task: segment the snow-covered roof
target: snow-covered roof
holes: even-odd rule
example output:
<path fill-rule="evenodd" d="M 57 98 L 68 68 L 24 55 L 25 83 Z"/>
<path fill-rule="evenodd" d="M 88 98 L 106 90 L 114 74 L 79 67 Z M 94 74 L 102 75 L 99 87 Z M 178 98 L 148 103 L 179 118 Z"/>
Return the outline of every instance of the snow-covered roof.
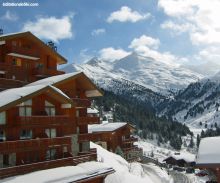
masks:
<path fill-rule="evenodd" d="M 33 82 L 27 85 L 28 86 L 43 85 L 52 85 L 64 80 L 77 75 L 81 73 L 82 72 L 74 72 L 72 73 L 71 73 L 59 75 L 54 76 L 39 80 L 35 82 Z"/>
<path fill-rule="evenodd" d="M 0 35 L 0 39 L 1 38 L 9 36 L 18 35 L 18 34 L 29 33 L 24 31 L 22 32 L 9 33 Z"/>
<path fill-rule="evenodd" d="M 98 114 L 100 112 L 98 110 L 94 108 L 95 109 L 89 108 L 87 108 L 87 113 L 92 114 Z"/>
<path fill-rule="evenodd" d="M 88 129 L 89 133 L 98 132 L 108 132 L 115 131 L 115 130 L 120 128 L 128 124 L 125 122 L 115 122 L 113 123 L 108 123 L 100 124 L 88 125 Z"/>
<path fill-rule="evenodd" d="M 220 137 L 206 137 L 208 138 L 203 138 L 200 143 L 198 152 L 196 160 L 196 163 L 197 165 L 202 164 L 219 164 L 220 162 Z"/>
<path fill-rule="evenodd" d="M 52 86 L 48 85 L 37 85 L 35 86 L 28 86 L 17 88 L 10 89 L 0 92 L 0 96 L 1 100 L 0 104 L 0 108 L 5 106 L 9 104 L 18 100 L 22 99 L 22 98 L 32 94 L 43 89 L 47 88 L 47 87 L 53 90 L 58 93 L 64 97 L 68 100 L 70 100 L 71 99 L 60 90 Z"/>
<path fill-rule="evenodd" d="M 95 177 L 100 175 L 104 175 L 109 174 L 114 172 L 115 171 L 111 168 L 106 166 L 101 163 L 97 162 L 85 162 L 87 163 L 83 163 L 76 166 L 69 166 L 50 169 L 38 171 L 23 175 L 8 178 L 4 179 L 3 180 L 4 183 L 29 183 L 27 182 L 36 183 L 50 183 L 48 182 L 58 183 L 77 182 L 83 179 L 87 179 Z"/>
<path fill-rule="evenodd" d="M 191 162 L 195 162 L 195 155 L 192 154 L 187 152 L 181 152 L 177 154 L 174 153 L 167 158 L 165 160 L 172 157 L 173 158 L 177 160 L 184 160 L 186 162 L 190 163 Z"/>

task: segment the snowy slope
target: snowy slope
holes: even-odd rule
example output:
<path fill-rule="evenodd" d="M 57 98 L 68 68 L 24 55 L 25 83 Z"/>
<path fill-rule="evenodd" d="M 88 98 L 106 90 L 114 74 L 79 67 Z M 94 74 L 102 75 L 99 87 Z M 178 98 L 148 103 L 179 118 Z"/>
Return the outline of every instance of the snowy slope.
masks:
<path fill-rule="evenodd" d="M 86 63 L 81 65 L 68 65 L 62 69 L 67 72 L 82 71 L 91 78 L 95 80 L 101 87 L 106 88 L 112 83 L 112 80 L 123 80 L 133 82 L 139 85 L 143 86 L 152 90 L 159 93 L 166 93 L 170 90 L 176 90 L 187 86 L 189 83 L 194 82 L 203 77 L 201 75 L 193 72 L 185 68 L 182 68 L 178 65 L 171 65 L 161 61 L 157 61 L 152 58 L 141 56 L 133 53 L 119 60 L 113 61 L 100 60 L 96 58 L 92 59 Z"/>
<path fill-rule="evenodd" d="M 159 109 L 160 114 L 165 114 L 169 116 L 173 116 L 175 118 L 179 121 L 187 124 L 195 128 L 199 128 L 204 129 L 206 125 L 209 128 L 213 128 L 217 124 L 219 127 L 220 125 L 220 73 L 218 73 L 212 77 L 204 79 L 198 82 L 190 84 L 186 89 L 181 91 L 171 100 L 166 101 L 160 104 L 160 108 L 162 105 L 163 107 Z"/>
<path fill-rule="evenodd" d="M 99 161 L 103 162 L 105 166 L 110 166 L 117 171 L 115 173 L 108 176 L 105 180 L 106 183 L 147 183 L 168 183 L 172 182 L 172 178 L 168 175 L 166 171 L 161 169 L 161 168 L 149 165 L 148 164 L 148 168 L 152 170 L 153 174 L 149 174 L 145 173 L 140 163 L 129 163 L 124 159 L 120 156 L 110 152 L 104 149 L 98 145 L 91 143 L 91 147 L 97 149 L 98 159 Z M 154 181 L 156 177 L 158 181 Z"/>

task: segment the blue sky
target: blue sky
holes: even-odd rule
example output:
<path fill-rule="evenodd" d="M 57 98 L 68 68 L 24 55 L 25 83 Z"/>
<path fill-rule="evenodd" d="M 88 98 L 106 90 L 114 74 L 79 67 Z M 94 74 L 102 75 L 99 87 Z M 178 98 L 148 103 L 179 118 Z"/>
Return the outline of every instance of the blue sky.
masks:
<path fill-rule="evenodd" d="M 196 0 L 192 2 L 191 0 L 93 0 L 74 0 L 56 1 L 52 0 L 32 1 L 34 0 L 25 2 L 39 2 L 39 7 L 0 7 L 0 26 L 4 29 L 4 33 L 30 30 L 44 41 L 53 40 L 57 44 L 59 52 L 71 62 L 77 63 L 81 63 L 94 56 L 111 60 L 118 59 L 131 53 L 132 51 L 161 60 L 170 64 L 199 64 L 205 62 L 219 62 L 220 54 L 220 24 L 218 20 L 220 4 L 219 0 L 213 0 L 212 5 L 205 0 Z M 2 2 L 12 2 L 8 1 L 2 0 Z"/>

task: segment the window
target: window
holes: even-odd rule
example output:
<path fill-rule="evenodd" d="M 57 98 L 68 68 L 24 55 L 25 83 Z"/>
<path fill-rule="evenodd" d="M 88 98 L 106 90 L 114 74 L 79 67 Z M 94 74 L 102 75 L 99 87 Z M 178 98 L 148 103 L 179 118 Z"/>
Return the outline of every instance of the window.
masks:
<path fill-rule="evenodd" d="M 0 130 L 0 142 L 2 142 L 6 140 L 5 131 L 4 130 Z"/>
<path fill-rule="evenodd" d="M 55 138 L 56 136 L 56 129 L 45 129 L 45 132 L 49 138 Z"/>
<path fill-rule="evenodd" d="M 56 159 L 56 149 L 50 149 L 48 150 L 47 151 L 46 156 L 46 160 L 51 160 Z"/>
<path fill-rule="evenodd" d="M 45 110 L 48 116 L 55 116 L 56 112 L 55 107 L 54 105 L 47 101 L 45 101 Z"/>
<path fill-rule="evenodd" d="M 41 63 L 36 63 L 35 68 L 40 69 L 41 69 L 45 66 Z"/>
<path fill-rule="evenodd" d="M 124 141 L 126 139 L 125 136 L 122 136 L 122 141 Z"/>
<path fill-rule="evenodd" d="M 0 112 L 0 125 L 2 125 L 6 124 L 6 112 L 4 111 L 2 112 Z"/>
<path fill-rule="evenodd" d="M 13 58 L 12 61 L 12 65 L 17 66 L 21 66 L 21 59 L 19 58 Z"/>
<path fill-rule="evenodd" d="M 3 167 L 8 167 L 9 165 L 9 155 L 7 154 L 3 154 Z"/>
<path fill-rule="evenodd" d="M 20 134 L 20 139 L 22 140 L 27 139 L 31 139 L 32 137 L 32 130 L 26 129 L 25 129 L 21 131 Z"/>
<path fill-rule="evenodd" d="M 28 100 L 24 102 L 19 105 L 19 116 L 32 116 L 32 105 L 31 107 L 32 103 L 32 100 Z"/>

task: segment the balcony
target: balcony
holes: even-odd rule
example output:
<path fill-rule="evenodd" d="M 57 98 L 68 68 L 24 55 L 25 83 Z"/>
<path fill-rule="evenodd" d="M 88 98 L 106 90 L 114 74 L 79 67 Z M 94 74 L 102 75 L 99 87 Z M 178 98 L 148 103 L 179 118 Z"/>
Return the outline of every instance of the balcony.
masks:
<path fill-rule="evenodd" d="M 34 49 L 27 48 L 15 46 L 10 46 L 9 48 L 9 45 L 7 49 L 9 53 L 14 53 L 23 55 L 28 56 L 39 58 L 40 56 L 39 51 L 38 51 Z"/>
<path fill-rule="evenodd" d="M 69 116 L 65 115 L 59 115 L 55 116 L 18 116 L 16 121 L 16 125 L 27 126 L 36 126 L 53 125 L 67 125 L 71 122 L 71 118 Z"/>
<path fill-rule="evenodd" d="M 56 68 L 52 69 L 44 68 L 34 68 L 32 72 L 34 76 L 41 77 L 53 76 L 58 75 L 65 74 L 65 72 L 63 71 L 56 70 Z"/>
<path fill-rule="evenodd" d="M 138 140 L 138 138 L 132 137 L 128 138 L 124 140 L 123 139 L 123 144 L 127 144 L 137 142 Z"/>
<path fill-rule="evenodd" d="M 140 151 L 140 147 L 139 149 L 137 145 L 133 145 L 132 147 L 124 147 L 122 148 L 124 152 L 133 151 Z"/>
<path fill-rule="evenodd" d="M 67 166 L 71 166 L 76 165 L 80 163 L 91 161 L 96 161 L 97 159 L 97 154 L 96 150 L 94 151 L 92 150 L 84 154 L 77 156 L 59 159 L 34 163 L 22 165 L 12 167 L 4 168 L 0 168 L 0 179 L 8 177 L 10 177 L 21 174 L 25 174 L 31 172 L 41 170 L 53 168 Z"/>
<path fill-rule="evenodd" d="M 91 101 L 87 99 L 76 98 L 72 98 L 72 100 L 74 103 L 75 105 L 76 103 L 76 107 L 81 108 L 87 108 L 91 106 Z"/>
<path fill-rule="evenodd" d="M 98 117 L 91 117 L 85 116 L 87 117 L 77 117 L 77 121 L 78 125 L 95 124 L 99 124 L 100 122 L 100 118 Z"/>
<path fill-rule="evenodd" d="M 79 134 L 78 138 L 78 142 L 86 142 L 91 141 L 95 142 L 101 140 L 102 139 L 100 134 L 96 133 L 98 134 L 92 133 L 86 133 L 84 134 Z"/>
<path fill-rule="evenodd" d="M 4 78 L 0 78 L 0 91 L 3 90 L 12 88 L 16 88 L 21 87 L 26 84 L 28 84 L 22 81 L 10 79 Z"/>
<path fill-rule="evenodd" d="M 65 137 L 47 138 L 36 139 L 24 140 L 10 141 L 0 142 L 0 152 L 1 154 L 6 153 L 21 152 L 28 151 L 32 151 L 42 149 L 48 149 L 49 146 L 56 146 L 67 145 L 71 145 L 71 137 L 67 137 L 69 136 Z"/>

